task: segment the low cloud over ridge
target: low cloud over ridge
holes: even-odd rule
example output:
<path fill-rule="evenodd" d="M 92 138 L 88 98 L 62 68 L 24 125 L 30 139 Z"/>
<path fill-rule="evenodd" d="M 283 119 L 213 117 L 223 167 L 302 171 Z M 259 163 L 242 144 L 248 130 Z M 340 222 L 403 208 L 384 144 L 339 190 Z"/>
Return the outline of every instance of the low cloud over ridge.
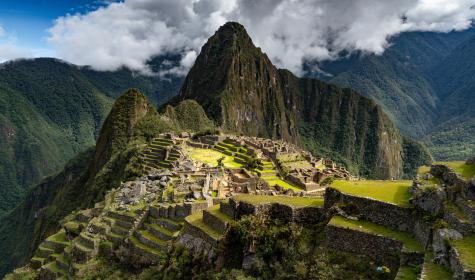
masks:
<path fill-rule="evenodd" d="M 228 21 L 238 21 L 244 25 L 257 45 L 265 51 L 274 63 L 295 73 L 301 74 L 302 61 L 332 59 L 343 50 L 352 51 L 356 50 L 379 54 L 388 47 L 388 39 L 402 32 L 415 31 L 430 31 L 445 32 L 469 28 L 475 18 L 474 0 L 271 0 L 125 0 L 82 15 L 68 15 L 57 19 L 50 31 L 49 42 L 54 46 L 59 57 L 76 64 L 89 65 L 99 70 L 114 70 L 123 66 L 144 73 L 151 73 L 145 63 L 153 56 L 171 53 L 180 53 L 183 58 L 180 66 L 168 72 L 180 75 L 184 75 L 208 37 L 223 24 Z"/>

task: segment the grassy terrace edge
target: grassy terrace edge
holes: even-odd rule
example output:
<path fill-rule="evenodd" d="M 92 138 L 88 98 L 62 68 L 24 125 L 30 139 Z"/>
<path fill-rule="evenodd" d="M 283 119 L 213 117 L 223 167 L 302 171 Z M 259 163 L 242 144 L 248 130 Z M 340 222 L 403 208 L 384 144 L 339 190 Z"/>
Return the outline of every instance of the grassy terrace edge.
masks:
<path fill-rule="evenodd" d="M 394 231 L 384 227 L 368 221 L 358 220 L 357 221 L 348 219 L 340 216 L 334 216 L 327 225 L 343 228 L 345 228 L 371 234 L 380 235 L 389 238 L 401 241 L 406 249 L 411 251 L 418 252 L 423 252 L 424 250 L 423 246 L 416 241 L 410 234 L 404 232 Z"/>
<path fill-rule="evenodd" d="M 238 195 L 233 198 L 237 201 L 247 202 L 253 204 L 277 203 L 283 204 L 296 207 L 307 207 L 312 206 L 323 207 L 324 203 L 324 199 L 320 197 L 300 197 L 278 196 L 269 196 L 253 195 L 241 194 L 243 195 Z"/>
<path fill-rule="evenodd" d="M 459 254 L 460 254 L 460 258 L 464 266 L 465 267 L 471 271 L 475 271 L 475 235 L 472 235 L 459 240 L 454 240 L 450 241 L 451 245 L 456 248 Z"/>
<path fill-rule="evenodd" d="M 409 189 L 412 185 L 412 181 L 408 180 L 399 180 L 395 181 L 383 180 L 373 180 L 351 181 L 345 181 L 337 180 L 330 186 L 345 194 L 368 198 L 408 208 L 412 206 L 409 201 L 411 197 Z"/>

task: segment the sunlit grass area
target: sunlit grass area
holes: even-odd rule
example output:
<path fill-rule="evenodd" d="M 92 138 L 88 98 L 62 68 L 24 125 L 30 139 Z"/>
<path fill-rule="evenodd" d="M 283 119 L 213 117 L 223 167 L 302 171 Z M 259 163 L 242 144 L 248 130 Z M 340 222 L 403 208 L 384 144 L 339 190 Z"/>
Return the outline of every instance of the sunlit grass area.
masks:
<path fill-rule="evenodd" d="M 409 200 L 411 196 L 408 190 L 412 186 L 412 181 L 406 180 L 395 181 L 373 180 L 351 181 L 345 181 L 336 181 L 331 185 L 333 187 L 341 192 L 357 196 L 366 197 L 382 201 L 399 205 L 405 207 L 409 207 L 410 205 Z"/>
<path fill-rule="evenodd" d="M 223 162 L 225 168 L 241 168 L 242 164 L 235 162 L 233 157 L 232 157 L 211 149 L 207 149 L 187 147 L 186 150 L 187 154 L 193 159 L 191 160 L 202 162 L 208 164 L 213 167 L 216 167 L 220 158 L 223 157 L 225 158 Z"/>
<path fill-rule="evenodd" d="M 466 268 L 472 271 L 475 271 L 475 235 L 474 235 L 458 240 L 454 240 L 450 241 L 451 245 L 455 247 L 459 253 L 460 255 L 461 260 Z"/>
<path fill-rule="evenodd" d="M 352 220 L 339 216 L 334 216 L 329 223 L 329 225 L 338 226 L 338 227 L 347 228 L 367 233 L 374 234 L 378 234 L 383 236 L 401 241 L 404 245 L 404 247 L 411 251 L 421 252 L 423 249 L 422 245 L 417 242 L 410 234 L 403 232 L 398 231 L 394 231 L 382 226 L 372 223 L 373 222 L 358 220 L 359 221 Z"/>
<path fill-rule="evenodd" d="M 278 185 L 283 188 L 286 189 L 291 189 L 295 191 L 301 191 L 301 189 L 289 183 L 284 181 L 277 176 L 262 176 L 261 178 L 265 181 L 271 186 Z"/>
<path fill-rule="evenodd" d="M 416 280 L 418 279 L 418 275 L 415 268 L 410 266 L 401 266 L 396 276 L 395 280 Z"/>
<path fill-rule="evenodd" d="M 452 274 L 448 269 L 440 265 L 435 263 L 432 261 L 433 257 L 432 253 L 427 253 L 425 257 L 424 269 L 423 273 L 424 279 L 431 280 L 440 280 L 453 279 Z"/>
<path fill-rule="evenodd" d="M 468 179 L 472 178 L 475 174 L 475 164 L 468 165 L 463 161 L 452 161 L 450 162 L 435 162 L 432 164 L 437 165 L 445 165 L 451 168 L 457 173 L 459 174 L 466 179 Z M 430 167 L 428 166 L 421 166 L 418 170 L 418 174 L 422 175 L 430 172 Z"/>
<path fill-rule="evenodd" d="M 459 173 L 463 177 L 467 179 L 468 179 L 472 178 L 475 174 L 475 164 L 468 165 L 463 161 L 455 161 L 451 162 L 437 162 L 433 164 L 438 164 L 445 165 L 451 168 L 457 173 Z"/>
<path fill-rule="evenodd" d="M 320 197 L 302 197 L 280 196 L 275 196 L 253 195 L 249 195 L 243 194 L 235 196 L 235 199 L 239 201 L 243 201 L 254 204 L 271 203 L 280 203 L 293 206 L 297 206 L 301 207 L 308 206 L 323 206 L 324 200 Z"/>
<path fill-rule="evenodd" d="M 198 227 L 211 237 L 216 240 L 223 236 L 221 234 L 210 227 L 203 222 L 203 214 L 201 210 L 196 213 L 186 217 L 185 219 L 186 221 L 194 226 Z"/>

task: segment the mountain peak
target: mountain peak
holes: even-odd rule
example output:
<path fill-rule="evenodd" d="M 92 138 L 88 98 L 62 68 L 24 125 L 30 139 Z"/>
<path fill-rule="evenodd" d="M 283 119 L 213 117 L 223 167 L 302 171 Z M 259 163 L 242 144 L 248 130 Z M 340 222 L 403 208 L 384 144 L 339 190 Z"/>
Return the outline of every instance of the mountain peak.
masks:
<path fill-rule="evenodd" d="M 134 136 L 134 129 L 138 123 L 148 115 L 157 115 L 155 108 L 150 104 L 145 95 L 136 89 L 129 89 L 120 96 L 115 102 L 110 112 L 103 125 L 97 141 L 95 159 L 96 165 L 95 169 L 99 170 L 105 162 L 109 160 L 112 154 L 116 151 L 124 148 L 129 140 Z"/>

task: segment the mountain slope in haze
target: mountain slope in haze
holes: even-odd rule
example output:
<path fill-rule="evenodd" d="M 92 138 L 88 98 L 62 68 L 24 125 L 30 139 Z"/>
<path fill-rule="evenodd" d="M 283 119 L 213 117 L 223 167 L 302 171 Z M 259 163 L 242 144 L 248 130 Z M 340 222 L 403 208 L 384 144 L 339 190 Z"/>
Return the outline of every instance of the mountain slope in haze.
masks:
<path fill-rule="evenodd" d="M 461 44 L 456 48 L 445 58 L 434 67 L 434 71 L 432 77 L 442 104 L 439 108 L 439 114 L 437 119 L 437 123 L 433 131 L 423 139 L 433 148 L 435 154 L 439 157 L 450 160 L 460 159 L 460 157 L 470 157 L 475 151 L 475 35 L 468 40 Z"/>
<path fill-rule="evenodd" d="M 401 177 L 403 173 L 404 142 L 408 144 L 380 107 L 370 100 L 349 89 L 344 89 L 313 79 L 299 79 L 287 70 L 278 70 L 261 50 L 255 47 L 243 26 L 237 23 L 227 23 L 216 32 L 203 47 L 194 65 L 190 71 L 178 96 L 172 100 L 172 104 L 182 100 L 193 99 L 202 105 L 208 115 L 223 129 L 248 135 L 282 139 L 296 143 L 303 143 L 310 149 L 321 155 L 331 155 L 337 158 L 347 166 L 364 176 L 380 178 Z"/>
<path fill-rule="evenodd" d="M 315 73 L 311 74 L 342 86 L 348 86 L 372 98 L 385 109 L 401 130 L 408 135 L 422 139 L 430 148 L 435 158 L 444 160 L 455 159 L 464 159 L 475 152 L 475 137 L 462 137 L 460 133 L 463 128 L 469 129 L 472 125 L 475 114 L 474 110 L 470 111 L 471 105 L 475 100 L 473 93 L 474 74 L 469 65 L 474 65 L 473 49 L 475 49 L 475 28 L 461 32 L 439 33 L 423 32 L 405 33 L 393 39 L 390 47 L 382 55 L 354 54 L 335 61 L 319 63 L 319 72 L 327 75 Z"/>
<path fill-rule="evenodd" d="M 100 132 L 95 149 L 90 149 L 79 154 L 67 164 L 63 171 L 46 179 L 42 183 L 31 190 L 16 209 L 4 218 L 0 224 L 0 276 L 13 268 L 25 263 L 38 245 L 46 237 L 57 230 L 61 219 L 74 210 L 92 207 L 94 203 L 102 200 L 106 191 L 118 186 L 121 182 L 140 175 L 141 171 L 137 166 L 139 159 L 138 155 L 143 152 L 144 144 L 150 133 L 156 134 L 177 129 L 171 125 L 171 120 L 164 116 L 159 115 L 156 110 L 143 94 L 135 90 L 129 90 L 117 99 Z"/>
<path fill-rule="evenodd" d="M 37 183 L 44 177 L 59 171 L 68 160 L 78 153 L 94 145 L 100 127 L 111 107 L 113 100 L 122 92 L 131 87 L 136 87 L 145 92 L 157 105 L 177 93 L 182 78 L 164 79 L 157 76 L 140 76 L 124 68 L 114 72 L 98 72 L 86 67 L 80 67 L 53 59 L 42 58 L 38 59 L 14 61 L 0 64 L 0 217 L 13 208 L 28 188 Z M 159 65 L 166 58 L 153 59 L 150 64 Z M 172 56 L 170 60 L 177 61 Z"/>

